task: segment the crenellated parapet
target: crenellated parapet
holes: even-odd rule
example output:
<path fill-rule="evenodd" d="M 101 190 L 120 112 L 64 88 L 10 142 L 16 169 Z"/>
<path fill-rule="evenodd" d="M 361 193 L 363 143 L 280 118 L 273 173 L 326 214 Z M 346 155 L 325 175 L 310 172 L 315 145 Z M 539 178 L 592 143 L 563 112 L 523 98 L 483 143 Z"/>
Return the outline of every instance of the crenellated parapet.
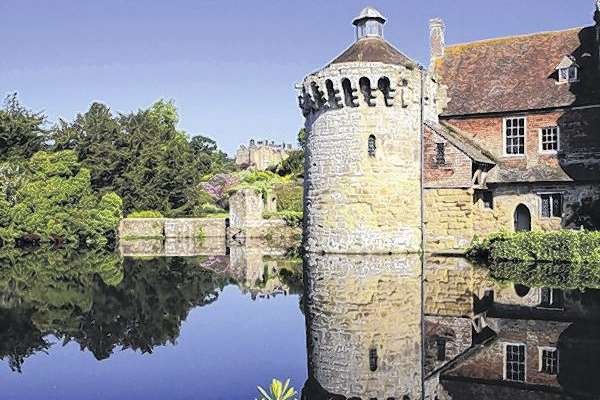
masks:
<path fill-rule="evenodd" d="M 411 100 L 415 100 L 415 94 L 409 82 L 415 79 L 415 70 L 401 66 L 384 65 L 380 63 L 362 63 L 337 64 L 328 67 L 321 71 L 307 77 L 299 89 L 299 105 L 305 117 L 331 110 L 337 110 L 345 108 L 372 107 L 399 107 L 406 108 Z"/>

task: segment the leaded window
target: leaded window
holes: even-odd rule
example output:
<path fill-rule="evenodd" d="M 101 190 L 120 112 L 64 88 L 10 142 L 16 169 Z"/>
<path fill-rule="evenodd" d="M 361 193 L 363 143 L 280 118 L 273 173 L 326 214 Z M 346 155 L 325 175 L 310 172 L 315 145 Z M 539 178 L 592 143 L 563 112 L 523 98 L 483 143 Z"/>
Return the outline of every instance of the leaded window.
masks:
<path fill-rule="evenodd" d="M 435 164 L 438 165 L 444 165 L 446 164 L 445 153 L 445 143 L 436 143 L 436 151 Z"/>
<path fill-rule="evenodd" d="M 508 118 L 504 120 L 505 149 L 505 153 L 508 155 L 521 155 L 525 154 L 525 138 L 526 120 L 523 116 L 518 118 Z"/>
<path fill-rule="evenodd" d="M 545 218 L 551 218 L 553 217 L 558 218 L 562 218 L 563 208 L 563 195 L 560 193 L 549 193 L 547 194 L 541 194 L 541 216 Z"/>
<path fill-rule="evenodd" d="M 544 308 L 548 308 L 559 309 L 563 308 L 564 304 L 564 295 L 562 289 L 546 288 L 541 288 L 541 301 L 539 307 Z"/>
<path fill-rule="evenodd" d="M 546 127 L 541 130 L 541 152 L 554 152 L 558 151 L 559 147 L 559 128 L 556 126 L 552 127 Z"/>
<path fill-rule="evenodd" d="M 553 375 L 557 375 L 558 371 L 558 365 L 559 361 L 558 354 L 558 350 L 554 348 L 542 348 L 540 356 L 541 360 L 540 371 L 546 374 Z"/>
<path fill-rule="evenodd" d="M 507 344 L 505 348 L 505 379 L 510 381 L 521 382 L 525 382 L 525 345 L 519 344 Z"/>

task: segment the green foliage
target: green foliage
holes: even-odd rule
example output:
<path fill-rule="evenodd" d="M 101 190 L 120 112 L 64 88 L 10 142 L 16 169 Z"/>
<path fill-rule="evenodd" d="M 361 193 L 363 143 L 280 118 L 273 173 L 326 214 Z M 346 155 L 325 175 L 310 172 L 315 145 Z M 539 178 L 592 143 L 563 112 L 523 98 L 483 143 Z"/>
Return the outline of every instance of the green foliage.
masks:
<path fill-rule="evenodd" d="M 115 239 L 117 226 L 121 217 L 122 209 L 122 201 L 115 193 L 106 193 L 100 200 L 91 190 L 89 170 L 81 167 L 74 152 L 69 150 L 54 153 L 40 152 L 33 155 L 29 161 L 26 169 L 19 173 L 18 184 L 9 190 L 5 188 L 0 197 L 0 237 L 5 244 L 13 244 L 18 241 L 50 242 L 75 246 L 83 244 L 90 246 L 104 246 Z"/>
<path fill-rule="evenodd" d="M 43 127 L 46 121 L 46 117 L 40 113 L 35 113 L 23 107 L 19 102 L 15 93 L 6 97 L 4 105 L 0 110 L 0 161 L 12 161 L 25 160 L 32 156 L 36 152 L 44 149 L 47 136 L 47 132 Z"/>
<path fill-rule="evenodd" d="M 127 215 L 127 218 L 134 218 L 132 219 L 139 218 L 163 218 L 163 216 L 159 211 L 147 210 L 145 211 L 135 211 Z"/>
<path fill-rule="evenodd" d="M 298 133 L 297 135 L 297 139 L 298 145 L 303 149 L 306 144 L 307 137 L 305 128 L 301 128 Z"/>
<path fill-rule="evenodd" d="M 525 232 L 511 233 L 505 232 L 494 234 L 482 241 L 475 241 L 468 253 L 471 258 L 482 260 L 487 263 L 494 263 L 504 261 L 533 261 L 579 263 L 600 263 L 600 232 L 578 231 L 563 230 L 551 232 Z"/>
<path fill-rule="evenodd" d="M 492 277 L 497 280 L 521 284 L 530 287 L 546 287 L 566 289 L 582 289 L 591 288 L 600 289 L 600 264 L 584 263 L 578 263 L 520 262 L 506 261 L 494 263 L 489 266 Z"/>
<path fill-rule="evenodd" d="M 281 161 L 276 165 L 270 168 L 269 170 L 281 176 L 292 175 L 296 177 L 302 177 L 304 174 L 304 150 L 294 150 L 289 153 L 288 157 Z"/>
<path fill-rule="evenodd" d="M 291 177 L 282 177 L 270 171 L 244 171 L 239 174 L 240 182 L 230 189 L 230 193 L 243 189 L 252 189 L 266 197 L 275 185 L 284 184 L 289 184 L 291 181 Z"/>
<path fill-rule="evenodd" d="M 92 189 L 103 193 L 113 191 L 120 195 L 123 200 L 126 214 L 135 210 L 156 210 L 169 217 L 191 216 L 195 214 L 199 206 L 208 201 L 199 195 L 200 191 L 199 184 L 203 175 L 223 169 L 229 170 L 233 164 L 211 139 L 198 136 L 189 141 L 185 132 L 177 129 L 178 113 L 172 101 L 159 100 L 149 108 L 128 114 L 113 115 L 108 107 L 95 102 L 86 113 L 78 115 L 72 123 L 62 121 L 52 130 L 53 149 L 57 151 L 68 149 L 74 150 L 85 168 L 90 169 Z"/>
<path fill-rule="evenodd" d="M 267 213 L 263 213 L 263 218 L 268 219 L 275 218 L 279 218 L 284 220 L 288 226 L 293 227 L 302 227 L 303 216 L 303 212 L 285 210 L 287 211 L 282 211 Z"/>
<path fill-rule="evenodd" d="M 268 392 L 260 386 L 256 386 L 262 396 L 258 400 L 290 400 L 297 394 L 294 388 L 289 386 L 290 380 L 288 379 L 283 383 L 277 379 L 273 379 L 273 380 L 269 388 L 270 393 L 266 393 Z"/>
<path fill-rule="evenodd" d="M 302 213 L 303 211 L 303 186 L 294 182 L 283 184 L 276 184 L 273 188 L 273 192 L 276 196 L 277 200 L 277 211 L 292 211 Z"/>
<path fill-rule="evenodd" d="M 115 349 L 130 349 L 150 354 L 155 347 L 175 342 L 180 332 L 180 326 L 192 308 L 212 303 L 227 282 L 227 278 L 200 268 L 196 259 L 168 258 L 145 260 L 124 259 L 114 253 L 104 251 L 80 252 L 41 249 L 32 253 L 12 249 L 0 252 L 0 291 L 3 295 L 0 317 L 0 358 L 8 358 L 10 367 L 20 372 L 24 359 L 38 351 L 44 351 L 51 345 L 42 339 L 48 335 L 54 335 L 65 344 L 71 341 L 78 343 L 82 350 L 88 350 L 98 359 L 107 359 Z"/>

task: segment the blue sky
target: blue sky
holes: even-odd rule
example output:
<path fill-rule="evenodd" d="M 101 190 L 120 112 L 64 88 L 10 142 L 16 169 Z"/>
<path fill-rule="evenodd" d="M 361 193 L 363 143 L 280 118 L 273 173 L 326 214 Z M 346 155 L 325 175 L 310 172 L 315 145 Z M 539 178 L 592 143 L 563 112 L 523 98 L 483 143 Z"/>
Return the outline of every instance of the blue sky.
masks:
<path fill-rule="evenodd" d="M 593 0 L 431 0 L 427 1 L 377 0 L 305 0 L 301 1 L 195 0 L 152 1 L 148 0 L 0 0 L 0 37 L 2 52 L 0 59 L 0 94 L 18 91 L 22 101 L 30 108 L 44 111 L 52 122 L 61 117 L 71 119 L 79 112 L 86 111 L 92 101 L 102 101 L 116 111 L 126 112 L 147 106 L 160 98 L 174 99 L 181 115 L 180 127 L 191 135 L 202 134 L 212 137 L 229 153 L 252 137 L 292 142 L 303 123 L 292 86 L 305 75 L 325 64 L 354 41 L 354 32 L 350 22 L 365 5 L 374 5 L 387 16 L 386 39 L 414 59 L 424 64 L 428 62 L 428 19 L 439 16 L 446 20 L 448 44 L 492 37 L 559 29 L 592 24 Z"/>

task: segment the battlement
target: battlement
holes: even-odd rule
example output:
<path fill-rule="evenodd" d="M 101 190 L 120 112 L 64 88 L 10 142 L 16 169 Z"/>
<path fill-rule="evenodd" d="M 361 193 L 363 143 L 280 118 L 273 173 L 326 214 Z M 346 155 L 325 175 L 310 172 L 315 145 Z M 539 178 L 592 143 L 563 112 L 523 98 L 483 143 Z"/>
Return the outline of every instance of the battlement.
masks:
<path fill-rule="evenodd" d="M 271 149 L 280 150 L 292 150 L 294 145 L 284 142 L 280 144 L 276 144 L 275 141 L 250 139 L 247 148 L 244 144 L 239 147 L 245 149 L 250 148 L 254 148 L 263 146 Z"/>
<path fill-rule="evenodd" d="M 408 107 L 412 90 L 408 82 L 415 79 L 414 72 L 400 66 L 386 66 L 376 63 L 361 63 L 360 67 L 348 65 L 345 69 L 327 68 L 319 73 L 310 75 L 299 88 L 299 106 L 305 117 L 315 113 L 346 108 L 371 107 Z"/>

